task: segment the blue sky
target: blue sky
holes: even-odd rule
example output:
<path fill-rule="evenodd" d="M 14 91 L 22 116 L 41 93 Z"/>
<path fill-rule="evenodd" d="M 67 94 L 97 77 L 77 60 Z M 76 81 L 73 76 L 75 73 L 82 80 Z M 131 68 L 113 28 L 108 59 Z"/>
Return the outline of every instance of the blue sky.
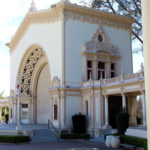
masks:
<path fill-rule="evenodd" d="M 9 42 L 16 31 L 21 22 L 28 11 L 28 10 L 30 6 L 31 0 L 3 0 L 5 1 L 0 1 L 0 92 L 4 90 L 4 96 L 9 96 L 9 91 L 10 91 L 9 87 L 10 77 L 10 59 L 9 48 L 4 45 Z M 45 9 L 50 7 L 50 5 L 59 1 L 61 0 L 35 0 L 36 6 L 39 9 Z M 142 54 L 134 54 L 133 58 L 134 64 L 134 72 L 135 72 L 140 69 L 140 64 L 143 59 Z M 80 0 L 72 0 L 73 3 L 78 3 L 76 2 Z M 137 43 L 132 46 L 137 47 Z"/>

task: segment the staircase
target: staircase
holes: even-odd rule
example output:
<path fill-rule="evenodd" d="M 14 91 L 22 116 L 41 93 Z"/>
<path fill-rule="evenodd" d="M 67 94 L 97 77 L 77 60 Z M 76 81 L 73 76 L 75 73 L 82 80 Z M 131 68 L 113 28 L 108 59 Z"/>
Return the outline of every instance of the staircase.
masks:
<path fill-rule="evenodd" d="M 58 141 L 56 137 L 55 137 L 53 132 L 49 129 L 36 129 L 38 130 L 33 130 L 33 137 L 31 138 L 31 142 L 29 143 L 39 143 L 42 142 L 40 143 L 49 142 L 54 142 Z"/>
<path fill-rule="evenodd" d="M 105 142 L 104 137 L 105 134 L 111 134 L 113 130 L 114 129 L 108 129 L 110 130 L 106 130 L 102 131 L 101 135 L 98 137 L 96 137 L 90 140 L 90 141 L 97 142 Z"/>

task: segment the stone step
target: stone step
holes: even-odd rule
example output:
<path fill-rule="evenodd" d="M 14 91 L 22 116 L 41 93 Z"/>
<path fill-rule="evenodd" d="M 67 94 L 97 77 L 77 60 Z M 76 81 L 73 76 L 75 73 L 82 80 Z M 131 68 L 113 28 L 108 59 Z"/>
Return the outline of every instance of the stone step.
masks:
<path fill-rule="evenodd" d="M 103 130 L 101 131 L 101 135 L 98 137 L 96 137 L 90 140 L 90 141 L 97 142 L 105 142 L 104 137 L 105 134 L 110 134 L 111 133 L 113 129 L 108 129 L 110 130 Z"/>
<path fill-rule="evenodd" d="M 37 129 L 39 130 L 34 130 L 33 138 L 32 138 L 30 143 L 34 143 L 45 142 L 56 142 L 57 140 L 57 139 L 54 135 L 52 131 L 49 129 Z"/>

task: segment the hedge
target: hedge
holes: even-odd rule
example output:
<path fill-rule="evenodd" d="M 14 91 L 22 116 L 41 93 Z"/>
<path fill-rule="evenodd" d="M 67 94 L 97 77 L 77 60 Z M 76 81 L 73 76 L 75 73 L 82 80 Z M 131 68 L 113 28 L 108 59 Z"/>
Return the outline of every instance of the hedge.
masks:
<path fill-rule="evenodd" d="M 145 149 L 143 150 L 147 150 L 147 139 L 136 137 L 124 135 L 114 134 L 106 134 L 105 133 L 104 138 L 106 141 L 106 136 L 111 135 L 115 136 L 119 136 L 120 138 L 121 143 L 124 143 L 134 145 L 138 147 L 142 147 Z"/>
<path fill-rule="evenodd" d="M 60 138 L 65 139 L 90 139 L 90 135 L 88 134 L 62 134 L 61 133 Z"/>
<path fill-rule="evenodd" d="M 30 137 L 29 136 L 17 135 L 0 135 L 0 142 L 9 143 L 18 143 L 29 142 L 30 141 Z"/>
<path fill-rule="evenodd" d="M 147 150 L 147 139 L 140 138 L 131 136 L 121 135 L 120 134 L 120 139 L 121 143 L 125 143 L 137 146 L 138 147 L 142 147 L 145 149 L 143 150 Z"/>

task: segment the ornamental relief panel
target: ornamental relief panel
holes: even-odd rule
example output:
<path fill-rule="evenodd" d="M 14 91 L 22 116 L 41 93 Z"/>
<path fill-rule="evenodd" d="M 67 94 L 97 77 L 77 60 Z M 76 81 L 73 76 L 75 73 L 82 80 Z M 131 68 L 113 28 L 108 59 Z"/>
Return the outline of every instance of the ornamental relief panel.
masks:
<path fill-rule="evenodd" d="M 21 96 L 25 96 L 30 97 L 32 96 L 31 85 L 32 87 L 32 78 L 35 67 L 37 63 L 40 59 L 41 57 L 45 56 L 44 51 L 43 53 L 42 49 L 38 48 L 35 48 L 31 53 L 27 59 L 22 73 L 20 74 L 22 75 L 20 81 L 20 92 Z"/>
<path fill-rule="evenodd" d="M 95 53 L 104 55 L 119 56 L 119 53 L 117 47 L 116 47 L 113 45 L 111 43 L 109 39 L 104 32 L 102 28 L 102 26 L 99 26 L 98 30 L 96 32 L 93 36 L 91 41 L 84 43 L 82 48 L 84 53 Z"/>

